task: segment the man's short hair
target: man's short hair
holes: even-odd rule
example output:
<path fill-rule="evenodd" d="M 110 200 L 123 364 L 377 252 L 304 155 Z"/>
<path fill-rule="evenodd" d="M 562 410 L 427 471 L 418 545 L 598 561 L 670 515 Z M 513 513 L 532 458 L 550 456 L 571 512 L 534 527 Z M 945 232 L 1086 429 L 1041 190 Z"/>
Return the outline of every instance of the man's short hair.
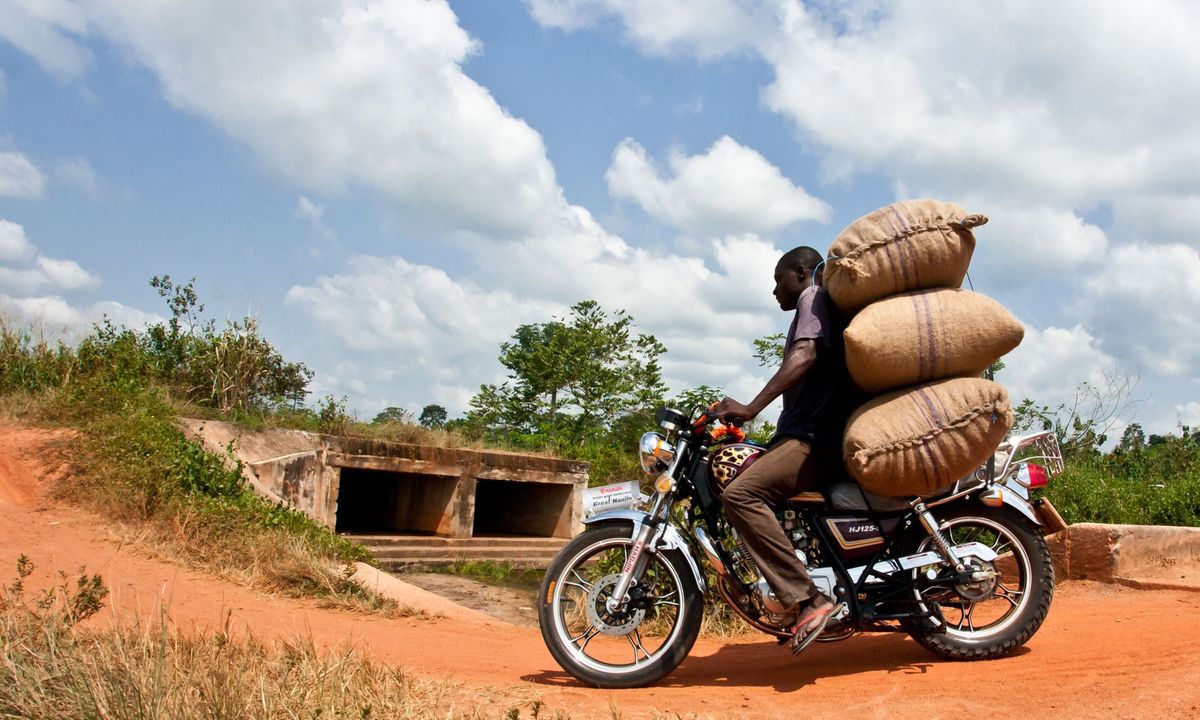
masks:
<path fill-rule="evenodd" d="M 793 249 L 784 254 L 778 262 L 778 265 L 790 270 L 797 270 L 801 267 L 811 271 L 822 263 L 824 259 L 820 252 L 809 246 L 801 246 Z"/>

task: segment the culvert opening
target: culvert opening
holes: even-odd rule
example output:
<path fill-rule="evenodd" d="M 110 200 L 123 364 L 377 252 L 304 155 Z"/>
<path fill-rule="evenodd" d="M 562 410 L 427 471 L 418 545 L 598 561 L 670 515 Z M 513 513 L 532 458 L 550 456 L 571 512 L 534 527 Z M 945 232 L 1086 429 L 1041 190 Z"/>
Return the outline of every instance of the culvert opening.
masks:
<path fill-rule="evenodd" d="M 435 476 L 342 467 L 338 495 L 335 528 L 337 532 L 358 533 L 435 534 L 445 517 L 449 512 L 458 479 Z"/>
<path fill-rule="evenodd" d="M 494 480 L 477 480 L 472 536 L 521 536 L 570 538 L 572 534 L 571 517 L 572 485 L 549 484 Z"/>

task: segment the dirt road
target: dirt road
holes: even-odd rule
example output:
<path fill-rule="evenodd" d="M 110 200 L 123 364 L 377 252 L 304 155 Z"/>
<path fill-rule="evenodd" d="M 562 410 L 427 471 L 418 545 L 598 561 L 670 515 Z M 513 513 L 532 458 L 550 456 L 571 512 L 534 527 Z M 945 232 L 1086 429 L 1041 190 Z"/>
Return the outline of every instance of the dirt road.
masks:
<path fill-rule="evenodd" d="M 984 663 L 955 663 L 939 660 L 900 635 L 869 635 L 830 645 L 818 645 L 795 659 L 764 636 L 725 642 L 701 640 L 686 662 L 660 686 L 643 690 L 601 691 L 582 688 L 556 666 L 534 629 L 485 620 L 415 619 L 384 620 L 318 608 L 314 603 L 277 598 L 149 558 L 136 549 L 107 539 L 104 521 L 77 510 L 48 502 L 43 494 L 47 470 L 41 459 L 50 432 L 0 424 L 0 584 L 12 580 L 18 554 L 27 554 L 39 567 L 34 579 L 46 583 L 60 570 L 73 572 L 81 565 L 102 574 L 113 592 L 108 613 L 151 615 L 162 602 L 173 625 L 182 630 L 202 632 L 228 625 L 266 639 L 311 636 L 320 647 L 356 646 L 382 662 L 400 665 L 419 675 L 453 678 L 472 687 L 513 689 L 573 717 L 611 717 L 614 706 L 624 718 L 663 714 L 698 717 L 809 718 L 1200 718 L 1200 593 L 1147 591 L 1088 583 L 1066 583 L 1059 587 L 1048 619 L 1036 636 L 1015 657 Z"/>

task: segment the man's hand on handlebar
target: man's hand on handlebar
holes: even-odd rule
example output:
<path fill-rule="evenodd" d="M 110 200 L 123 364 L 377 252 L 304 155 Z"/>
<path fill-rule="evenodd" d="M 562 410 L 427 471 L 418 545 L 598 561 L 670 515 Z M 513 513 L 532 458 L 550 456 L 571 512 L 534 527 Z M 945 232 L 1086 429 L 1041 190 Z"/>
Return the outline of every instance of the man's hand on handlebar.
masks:
<path fill-rule="evenodd" d="M 736 425 L 740 425 L 753 419 L 756 415 L 749 407 L 729 397 L 726 397 L 714 407 L 707 411 L 708 415 L 716 417 L 723 420 L 729 421 Z"/>

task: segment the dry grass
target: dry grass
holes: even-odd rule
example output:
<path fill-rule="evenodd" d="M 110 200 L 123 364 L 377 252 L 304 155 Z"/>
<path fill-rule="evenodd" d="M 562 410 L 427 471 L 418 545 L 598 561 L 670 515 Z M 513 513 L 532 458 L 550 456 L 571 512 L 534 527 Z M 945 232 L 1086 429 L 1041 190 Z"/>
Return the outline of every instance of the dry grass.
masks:
<path fill-rule="evenodd" d="M 26 563 L 17 581 L 0 591 L 0 717 L 71 719 L 76 718 L 171 718 L 175 720 L 238 718 L 407 718 L 564 717 L 547 711 L 532 688 L 469 688 L 453 681 L 420 679 L 403 670 L 378 663 L 353 649 L 324 652 L 306 638 L 270 643 L 224 629 L 215 633 L 183 633 L 168 625 L 163 612 L 155 622 L 85 621 L 99 609 L 107 591 L 98 577 L 83 575 L 74 589 L 64 576 L 59 585 L 32 597 L 22 583 L 32 569 Z"/>
<path fill-rule="evenodd" d="M 759 634 L 758 630 L 754 629 L 738 616 L 721 600 L 714 590 L 705 609 L 699 636 L 707 638 L 731 638 L 751 634 Z"/>
<path fill-rule="evenodd" d="M 292 598 L 314 598 L 318 607 L 347 610 L 391 617 L 433 618 L 428 612 L 398 603 L 349 579 L 355 569 L 352 564 L 340 566 L 329 559 L 315 555 L 297 538 L 282 534 L 246 538 L 234 536 L 224 543 L 213 537 L 210 529 L 188 528 L 186 518 L 195 511 L 182 510 L 178 516 L 163 520 L 133 523 L 110 521 L 104 529 L 108 539 L 134 548 L 149 557 L 200 571 L 224 580 Z"/>

